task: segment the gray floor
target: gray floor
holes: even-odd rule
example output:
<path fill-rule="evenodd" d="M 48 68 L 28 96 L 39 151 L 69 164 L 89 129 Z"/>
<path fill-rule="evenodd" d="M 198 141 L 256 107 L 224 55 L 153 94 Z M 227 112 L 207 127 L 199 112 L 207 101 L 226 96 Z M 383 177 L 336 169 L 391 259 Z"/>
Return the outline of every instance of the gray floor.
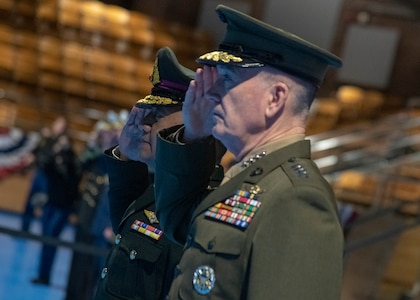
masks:
<path fill-rule="evenodd" d="M 24 239 L 1 233 L 0 238 L 0 300 L 59 300 L 64 299 L 69 267 L 71 259 L 71 251 L 67 248 L 58 248 L 56 259 L 53 268 L 52 281 L 50 286 L 35 285 L 30 282 L 31 278 L 36 277 L 37 273 L 38 262 L 41 246 L 41 242 Z M 20 220 L 18 215 L 8 213 L 0 212 L 0 226 L 13 229 L 18 229 L 20 225 Z M 73 240 L 73 229 L 69 227 L 63 231 L 61 238 L 65 240 Z M 32 225 L 31 229 L 33 233 L 40 233 L 40 224 L 36 220 Z"/>
<path fill-rule="evenodd" d="M 0 233 L 0 300 L 64 300 L 68 274 L 71 258 L 71 251 L 67 248 L 59 247 L 53 271 L 51 286 L 40 286 L 31 284 L 30 279 L 36 276 L 37 272 L 39 254 L 41 247 L 40 242 L 19 238 L 6 234 Z M 386 267 L 390 260 L 395 246 L 398 239 L 398 235 L 391 236 L 355 249 L 346 256 L 345 262 L 342 295 L 341 300 L 384 300 L 379 293 L 382 277 Z M 406 222 L 393 216 L 386 216 L 354 227 L 348 238 L 348 243 L 357 243 L 365 239 L 387 231 Z M 18 229 L 20 225 L 19 215 L 0 212 L 0 226 L 14 229 Z M 71 241 L 74 235 L 73 227 L 67 227 L 60 238 Z M 32 225 L 31 232 L 40 233 L 40 223 L 36 220 Z M 399 300 L 398 294 L 385 299 Z"/>

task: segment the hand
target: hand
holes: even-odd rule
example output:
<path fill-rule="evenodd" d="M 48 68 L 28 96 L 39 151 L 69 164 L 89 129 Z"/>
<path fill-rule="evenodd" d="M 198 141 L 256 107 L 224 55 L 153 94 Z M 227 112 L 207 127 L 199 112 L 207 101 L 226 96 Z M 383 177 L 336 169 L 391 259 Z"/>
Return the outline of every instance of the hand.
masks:
<path fill-rule="evenodd" d="M 145 110 L 137 107 L 134 105 L 129 114 L 128 119 L 121 132 L 119 139 L 119 143 L 120 159 L 125 160 L 133 160 L 138 161 L 140 160 L 139 155 L 140 144 L 143 136 L 142 122 L 145 115 Z"/>
<path fill-rule="evenodd" d="M 112 243 L 110 244 L 114 243 L 115 239 L 115 235 L 111 227 L 106 227 L 105 229 L 104 227 L 103 234 L 102 232 L 104 238 L 107 242 Z"/>
<path fill-rule="evenodd" d="M 212 131 L 213 123 L 211 116 L 214 105 L 214 102 L 205 97 L 206 92 L 214 85 L 217 79 L 217 71 L 215 67 L 204 66 L 202 69 L 200 67 L 196 72 L 195 79 L 191 82 L 186 94 L 185 100 L 183 106 L 183 117 L 185 129 L 183 138 L 184 142 L 190 142 L 210 136 Z"/>

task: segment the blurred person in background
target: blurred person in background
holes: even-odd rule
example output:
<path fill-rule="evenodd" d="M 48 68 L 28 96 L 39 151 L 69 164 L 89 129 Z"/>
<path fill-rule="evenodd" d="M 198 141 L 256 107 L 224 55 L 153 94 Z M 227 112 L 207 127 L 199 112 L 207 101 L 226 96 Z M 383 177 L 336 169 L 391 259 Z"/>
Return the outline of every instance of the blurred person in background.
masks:
<path fill-rule="evenodd" d="M 21 230 L 27 232 L 29 231 L 31 223 L 35 218 L 39 218 L 42 213 L 42 206 L 46 203 L 47 199 L 47 178 L 38 158 L 38 154 L 43 152 L 42 150 L 47 142 L 51 136 L 51 129 L 48 127 L 43 127 L 40 132 L 40 139 L 38 144 L 36 148 L 32 151 L 31 156 L 32 165 L 29 167 L 33 169 L 33 174 L 31 180 L 31 184 L 26 199 L 26 203 L 24 211 L 22 215 L 21 224 Z"/>
<path fill-rule="evenodd" d="M 113 235 L 109 216 L 108 193 L 108 177 L 103 152 L 107 149 L 117 144 L 121 129 L 127 118 L 127 111 L 122 111 L 118 114 L 113 111 L 107 113 L 107 118 L 98 122 L 93 130 L 91 139 L 88 143 L 86 148 L 82 153 L 80 157 L 83 170 L 80 201 L 78 201 L 77 213 L 75 223 L 76 234 L 75 235 L 75 242 L 87 245 L 96 246 L 98 250 L 104 250 L 96 254 L 87 254 L 82 252 L 74 251 L 72 258 L 66 293 L 66 300 L 92 300 L 94 294 L 100 270 L 104 263 L 104 254 L 110 246 Z"/>
<path fill-rule="evenodd" d="M 50 238 L 58 238 L 64 228 L 68 223 L 68 219 L 70 215 L 74 210 L 74 206 L 79 194 L 79 186 L 81 171 L 81 167 L 77 156 L 73 148 L 72 140 L 67 131 L 67 120 L 60 116 L 53 123 L 51 129 L 51 136 L 40 150 L 39 159 L 39 165 L 44 171 L 48 182 L 47 187 L 47 200 L 42 209 L 42 215 L 41 219 L 42 229 L 42 236 Z M 56 246 L 47 244 L 43 244 L 40 255 L 39 264 L 38 275 L 30 281 L 33 283 L 46 285 L 50 284 L 52 268 L 56 252 Z"/>

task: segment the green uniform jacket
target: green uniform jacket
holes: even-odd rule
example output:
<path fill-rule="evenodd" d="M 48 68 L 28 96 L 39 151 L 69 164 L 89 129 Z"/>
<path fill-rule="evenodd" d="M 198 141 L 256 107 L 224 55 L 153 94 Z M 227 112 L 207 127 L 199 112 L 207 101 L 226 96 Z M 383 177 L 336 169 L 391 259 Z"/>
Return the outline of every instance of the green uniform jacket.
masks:
<path fill-rule="evenodd" d="M 98 285 L 94 299 L 101 300 L 133 299 L 150 300 L 164 300 L 173 278 L 174 269 L 182 254 L 182 247 L 170 241 L 161 231 L 159 222 L 150 213 L 155 211 L 155 202 L 153 185 L 149 178 L 148 169 L 143 163 L 131 161 L 119 161 L 109 155 L 111 151 L 106 151 L 105 156 L 110 182 L 109 198 L 111 214 L 110 216 L 116 236 L 115 242 L 106 260 Z"/>
<path fill-rule="evenodd" d="M 184 252 L 177 269 L 169 294 L 169 299 L 242 299 L 265 300 L 269 299 L 298 300 L 340 300 L 343 256 L 343 235 L 332 190 L 310 158 L 310 141 L 300 141 L 271 153 L 257 161 L 214 191 L 209 192 L 206 185 L 212 168 L 214 155 L 212 144 L 207 142 L 184 145 L 175 144 L 164 139 L 170 133 L 163 131 L 158 142 L 155 179 L 155 188 L 158 217 L 167 236 L 185 245 Z M 235 205 L 230 209 L 222 210 L 239 197 L 243 200 L 251 199 L 254 204 L 247 208 Z M 223 215 L 242 220 L 242 222 L 234 221 Z M 257 195 L 253 200 L 252 195 L 251 191 Z M 250 215 L 248 211 L 254 211 L 254 216 Z M 236 215 L 231 214 L 236 210 Z"/>

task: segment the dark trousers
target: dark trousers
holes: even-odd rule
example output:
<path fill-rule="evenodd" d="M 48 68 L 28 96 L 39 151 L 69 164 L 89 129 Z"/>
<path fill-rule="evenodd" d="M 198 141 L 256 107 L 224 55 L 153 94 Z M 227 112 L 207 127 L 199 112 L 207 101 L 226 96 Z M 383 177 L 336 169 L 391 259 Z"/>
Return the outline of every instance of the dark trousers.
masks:
<path fill-rule="evenodd" d="M 44 237 L 50 237 L 57 238 L 60 234 L 64 228 L 67 223 L 69 214 L 70 214 L 71 210 L 70 208 L 60 208 L 48 202 L 43 208 L 42 223 L 42 233 Z M 57 248 L 48 244 L 44 244 L 42 248 L 39 267 L 39 278 L 49 281 L 52 267 L 56 253 Z"/>
<path fill-rule="evenodd" d="M 25 209 L 22 216 L 22 220 L 21 229 L 24 231 L 29 231 L 30 224 L 34 217 L 34 209 L 33 196 L 39 193 L 43 193 L 46 194 L 47 190 L 47 180 L 45 175 L 43 171 L 37 169 L 34 173 L 31 186 L 29 192 L 27 196 Z"/>
<path fill-rule="evenodd" d="M 67 291 L 66 300 L 89 300 L 93 299 L 94 293 L 100 272 L 99 273 L 98 257 L 96 256 L 74 251 L 73 253 L 71 266 L 67 286 Z M 94 238 L 92 234 L 83 229 L 77 226 L 75 241 L 81 243 L 92 245 L 94 242 Z"/>

